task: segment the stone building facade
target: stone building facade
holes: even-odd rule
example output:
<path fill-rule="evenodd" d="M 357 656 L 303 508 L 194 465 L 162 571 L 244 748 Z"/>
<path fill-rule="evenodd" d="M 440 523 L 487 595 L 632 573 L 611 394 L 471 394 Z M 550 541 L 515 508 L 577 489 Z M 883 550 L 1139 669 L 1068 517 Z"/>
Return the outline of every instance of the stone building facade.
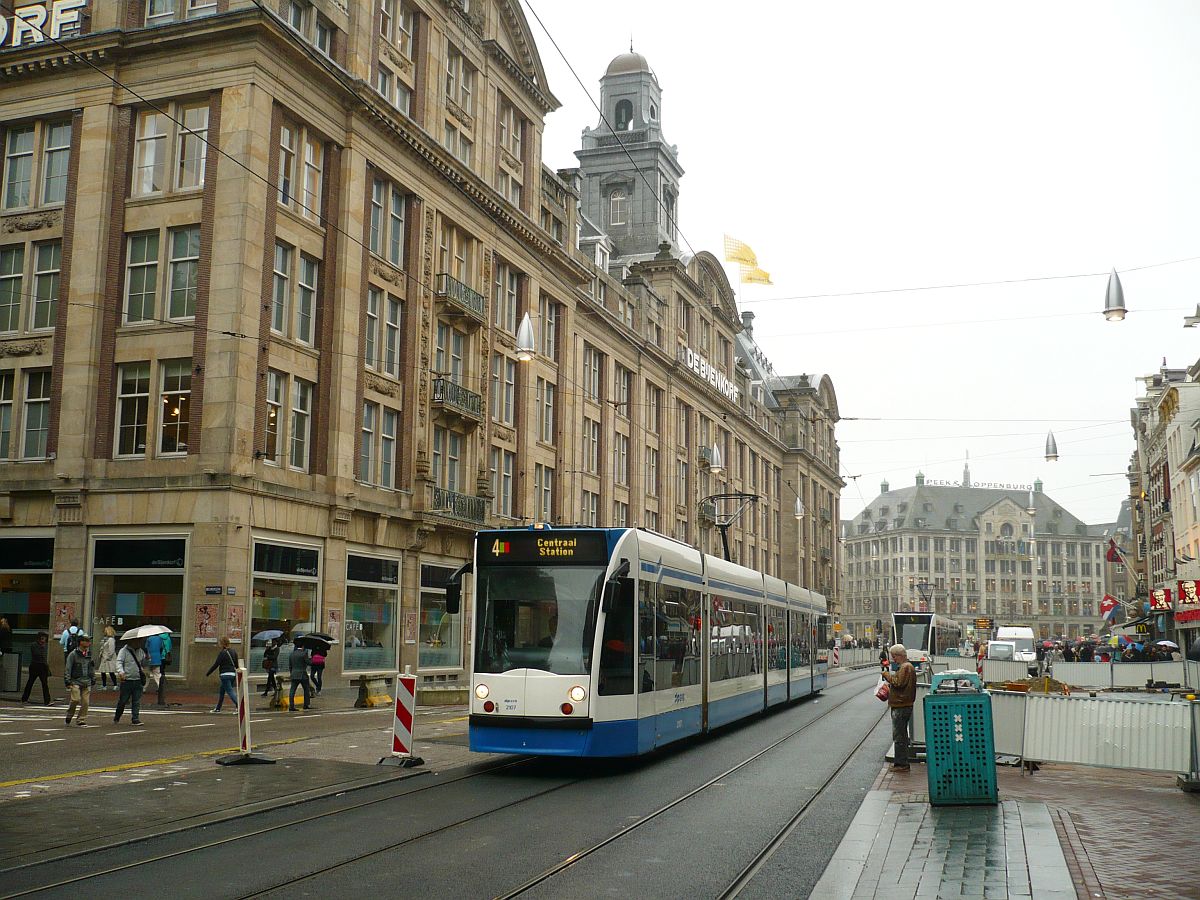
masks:
<path fill-rule="evenodd" d="M 220 636 L 230 636 L 256 675 L 266 634 L 326 630 L 339 637 L 325 675 L 334 685 L 412 665 L 427 701 L 459 691 L 470 666 L 470 612 L 446 612 L 445 579 L 466 560 L 477 528 L 537 522 L 646 526 L 713 551 L 719 546 L 703 498 L 722 491 L 752 491 L 758 499 L 730 530 L 738 560 L 793 580 L 799 553 L 818 562 L 807 577 L 837 601 L 831 525 L 837 518 L 836 400 L 829 379 L 757 386 L 746 358 L 754 349 L 722 267 L 710 253 L 681 257 L 665 239 L 649 252 L 620 257 L 621 238 L 587 226 L 577 209 L 590 164 L 559 173 L 541 164 L 543 118 L 556 108 L 531 32 L 516 0 L 262 0 L 49 0 L 44 33 L 4 13 L 0 196 L 0 612 L 14 622 L 19 646 L 75 616 L 92 632 L 156 621 L 173 629 L 172 679 L 199 685 Z M 807 491 L 814 521 L 798 533 L 788 483 Z M 516 331 L 527 313 L 537 336 L 533 360 L 519 360 Z M 629 213 L 638 234 L 661 236 L 652 204 Z M 649 67 L 621 56 L 612 83 L 645 80 Z M 714 443 L 727 464 L 720 475 L 708 471 Z"/>
<path fill-rule="evenodd" d="M 884 481 L 880 493 L 857 517 L 844 523 L 843 621 L 850 634 L 878 636 L 890 633 L 890 613 L 910 610 L 931 611 L 951 616 L 972 634 L 976 618 L 991 618 L 995 624 L 1031 625 L 1042 637 L 1084 635 L 1100 631 L 1099 604 L 1105 593 L 1105 553 L 1108 542 L 1043 492 L 1040 480 L 1028 488 L 973 485 L 967 470 L 961 485 L 931 484 L 919 473 L 913 486 L 893 489 Z"/>

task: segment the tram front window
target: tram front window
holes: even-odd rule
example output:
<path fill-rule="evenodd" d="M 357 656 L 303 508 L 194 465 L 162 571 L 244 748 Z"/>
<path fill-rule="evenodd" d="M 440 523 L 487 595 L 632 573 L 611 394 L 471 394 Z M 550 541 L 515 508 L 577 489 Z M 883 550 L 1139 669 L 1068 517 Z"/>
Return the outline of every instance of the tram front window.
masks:
<path fill-rule="evenodd" d="M 517 669 L 535 669 L 558 674 L 582 675 L 590 672 L 595 624 L 605 571 L 598 567 L 506 566 L 479 570 L 476 584 L 475 671 L 483 673 L 501 673 Z"/>

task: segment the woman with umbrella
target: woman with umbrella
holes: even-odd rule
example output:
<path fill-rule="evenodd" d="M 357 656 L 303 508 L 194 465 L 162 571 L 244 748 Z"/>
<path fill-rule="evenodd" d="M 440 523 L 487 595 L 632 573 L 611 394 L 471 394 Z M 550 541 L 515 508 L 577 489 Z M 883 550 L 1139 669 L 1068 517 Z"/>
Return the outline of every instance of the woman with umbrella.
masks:
<path fill-rule="evenodd" d="M 268 638 L 265 645 L 262 666 L 267 674 L 267 680 L 263 690 L 263 697 L 268 696 L 277 689 L 276 674 L 278 663 L 279 646 L 275 638 Z"/>
<path fill-rule="evenodd" d="M 289 709 L 293 709 L 297 687 L 302 688 L 304 696 L 304 709 L 310 708 L 310 686 L 308 668 L 312 667 L 316 693 L 320 692 L 321 679 L 325 663 L 325 658 L 336 639 L 326 633 L 315 632 L 296 637 L 293 650 L 289 657 L 291 685 Z"/>

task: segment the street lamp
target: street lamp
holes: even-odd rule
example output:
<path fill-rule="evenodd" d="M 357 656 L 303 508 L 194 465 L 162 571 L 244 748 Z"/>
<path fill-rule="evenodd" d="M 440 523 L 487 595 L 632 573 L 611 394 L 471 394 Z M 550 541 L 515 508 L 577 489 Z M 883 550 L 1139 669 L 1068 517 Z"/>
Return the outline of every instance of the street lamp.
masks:
<path fill-rule="evenodd" d="M 723 461 L 718 444 L 715 441 L 711 449 L 711 456 L 709 466 L 709 471 L 711 475 L 718 476 L 724 471 Z"/>
<path fill-rule="evenodd" d="M 1052 431 L 1048 431 L 1045 448 L 1045 459 L 1047 462 L 1056 461 L 1058 458 L 1058 453 L 1056 441 Z"/>
<path fill-rule="evenodd" d="M 1119 277 L 1114 267 L 1111 273 L 1107 287 L 1104 311 L 1104 315 L 1107 321 L 1122 321 L 1127 313 L 1123 296 L 1123 291 Z"/>
<path fill-rule="evenodd" d="M 928 608 L 926 611 L 934 611 L 932 608 L 933 587 L 929 584 L 927 580 L 923 579 L 916 583 L 916 587 L 921 597 L 922 604 Z"/>
<path fill-rule="evenodd" d="M 535 335 L 530 313 L 526 310 L 516 334 L 516 345 L 517 359 L 522 362 L 527 362 L 532 360 L 537 351 Z"/>

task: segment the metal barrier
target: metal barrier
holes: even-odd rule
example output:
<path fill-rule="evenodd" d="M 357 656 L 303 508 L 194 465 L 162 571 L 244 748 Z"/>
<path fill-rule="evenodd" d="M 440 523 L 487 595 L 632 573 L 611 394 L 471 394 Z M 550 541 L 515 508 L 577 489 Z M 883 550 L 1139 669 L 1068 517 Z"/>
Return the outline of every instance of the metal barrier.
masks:
<path fill-rule="evenodd" d="M 995 753 L 1019 757 L 1022 756 L 1025 731 L 1025 713 L 1028 694 L 1024 692 L 991 691 L 993 726 L 995 738 Z"/>
<path fill-rule="evenodd" d="M 1024 680 L 1029 677 L 1028 669 L 1033 663 L 1020 662 L 1011 660 L 984 660 L 983 667 L 983 680 L 989 684 L 1001 682 Z"/>
<path fill-rule="evenodd" d="M 1169 684 L 1196 684 L 1195 678 L 1190 680 L 1188 666 L 1200 664 L 1186 664 L 1182 661 L 1166 661 L 1162 662 L 1125 662 L 1103 663 L 1059 662 L 1053 665 L 1053 676 L 1060 681 L 1073 686 L 1089 688 L 1134 687 L 1144 687 L 1147 682 L 1165 682 Z"/>
<path fill-rule="evenodd" d="M 1153 701 L 1100 698 L 1075 698 L 1047 695 L 1027 697 L 1023 757 L 1039 761 L 1070 763 L 1096 766 L 1177 772 L 1188 772 L 1191 760 L 1192 742 L 1191 704 Z"/>

